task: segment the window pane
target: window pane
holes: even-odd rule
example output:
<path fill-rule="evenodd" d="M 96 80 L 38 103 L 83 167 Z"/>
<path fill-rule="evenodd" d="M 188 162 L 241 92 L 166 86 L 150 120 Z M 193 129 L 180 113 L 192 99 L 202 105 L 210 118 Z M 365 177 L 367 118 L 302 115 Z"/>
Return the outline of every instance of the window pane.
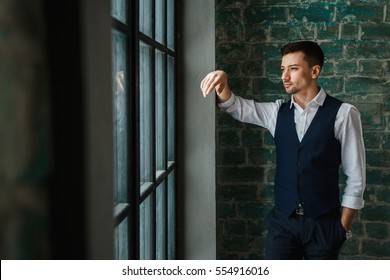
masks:
<path fill-rule="evenodd" d="M 174 32 L 175 32 L 175 28 L 174 21 L 175 21 L 174 6 L 175 1 L 173 0 L 167 0 L 167 45 L 170 49 L 174 50 L 175 39 Z"/>
<path fill-rule="evenodd" d="M 176 232 L 175 229 L 176 222 L 175 215 L 175 206 L 176 208 L 175 199 L 175 173 L 173 170 L 168 177 L 168 203 L 167 201 L 168 209 L 168 259 L 173 260 L 171 259 L 175 259 L 176 252 L 175 247 Z"/>
<path fill-rule="evenodd" d="M 129 258 L 128 253 L 128 233 L 127 235 L 128 229 L 128 220 L 127 218 L 122 221 L 122 223 L 118 225 L 115 229 L 115 253 L 116 259 L 121 260 L 127 259 Z"/>
<path fill-rule="evenodd" d="M 175 148 L 175 78 L 174 74 L 175 62 L 173 57 L 169 56 L 168 57 L 168 103 L 167 108 L 168 112 L 168 161 L 174 161 L 175 157 L 174 151 L 175 152 L 174 146 Z"/>
<path fill-rule="evenodd" d="M 156 71 L 155 75 L 156 79 L 156 116 L 156 165 L 157 170 L 165 170 L 166 168 L 166 128 L 166 71 L 165 54 L 159 51 L 156 51 L 156 57 L 155 55 L 156 63 Z"/>
<path fill-rule="evenodd" d="M 148 260 L 152 258 L 153 254 L 153 220 L 152 222 L 153 217 L 152 200 L 152 196 L 150 196 L 144 200 L 140 206 L 140 260 Z"/>
<path fill-rule="evenodd" d="M 139 26 L 140 32 L 141 32 L 150 37 L 152 37 L 153 36 L 152 31 L 152 4 L 152 0 L 141 0 L 143 1 L 139 1 Z"/>
<path fill-rule="evenodd" d="M 155 39 L 162 44 L 165 44 L 165 0 L 156 0 L 156 13 L 155 18 L 156 16 L 155 23 Z"/>
<path fill-rule="evenodd" d="M 115 147 L 114 152 L 115 157 L 114 161 L 115 167 L 115 186 L 116 194 L 115 192 L 116 202 L 127 202 L 127 172 L 128 168 L 127 155 L 127 97 L 127 89 L 126 82 L 127 78 L 126 63 L 126 36 L 113 30 L 112 42 L 113 46 L 112 47 L 113 52 L 112 56 L 113 64 L 113 70 L 112 74 L 113 78 L 113 100 L 114 110 L 113 108 L 114 116 L 113 118 L 114 122 L 114 131 Z"/>
<path fill-rule="evenodd" d="M 167 231 L 166 224 L 167 220 L 166 201 L 166 183 L 167 182 L 163 181 L 156 191 L 156 259 L 166 259 L 166 235 Z"/>
<path fill-rule="evenodd" d="M 127 23 L 127 0 L 112 0 L 111 3 L 111 13 L 113 17 L 120 21 L 124 23 Z"/>
<path fill-rule="evenodd" d="M 153 133 L 152 129 L 153 125 L 153 115 L 152 82 L 152 48 L 140 42 L 140 86 L 139 84 L 140 92 L 140 171 L 141 185 L 144 183 L 153 181 L 153 173 L 152 175 L 153 166 L 152 162 L 153 158 Z"/>

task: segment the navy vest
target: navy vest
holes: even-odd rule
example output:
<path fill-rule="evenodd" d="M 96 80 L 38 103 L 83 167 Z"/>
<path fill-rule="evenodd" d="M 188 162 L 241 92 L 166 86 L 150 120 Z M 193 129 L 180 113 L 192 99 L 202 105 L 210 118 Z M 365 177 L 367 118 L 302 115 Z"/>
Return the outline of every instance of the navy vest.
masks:
<path fill-rule="evenodd" d="M 291 102 L 283 103 L 279 109 L 274 139 L 276 144 L 277 160 L 275 180 L 275 207 L 281 210 L 286 216 L 290 216 L 294 211 L 298 204 L 301 203 L 305 210 L 305 216 L 313 217 L 317 217 L 340 206 L 339 189 L 339 169 L 341 162 L 341 146 L 334 134 L 334 126 L 337 113 L 342 103 L 340 100 L 327 95 L 323 105 L 319 107 L 304 137 L 300 142 L 297 134 L 294 119 L 294 106 L 290 107 Z"/>

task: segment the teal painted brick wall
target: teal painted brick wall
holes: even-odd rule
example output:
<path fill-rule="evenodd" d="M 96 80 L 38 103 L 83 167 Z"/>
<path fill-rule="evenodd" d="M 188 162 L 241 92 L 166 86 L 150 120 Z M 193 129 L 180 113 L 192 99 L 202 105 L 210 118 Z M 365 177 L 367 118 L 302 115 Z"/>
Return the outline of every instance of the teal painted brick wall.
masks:
<path fill-rule="evenodd" d="M 216 66 L 229 74 L 231 87 L 236 94 L 259 101 L 273 101 L 278 98 L 286 98 L 280 79 L 280 58 L 279 49 L 287 42 L 297 40 L 315 40 L 320 44 L 326 55 L 324 71 L 319 82 L 330 94 L 355 105 L 361 112 L 367 159 L 367 186 L 365 194 L 366 206 L 359 214 L 354 226 L 355 239 L 346 243 L 341 253 L 341 259 L 390 259 L 390 87 L 390 16 L 389 1 L 306 1 L 300 0 L 286 1 L 216 0 Z M 263 224 L 266 213 L 273 207 L 273 185 L 275 165 L 275 150 L 271 135 L 265 130 L 255 126 L 239 123 L 226 114 L 217 111 L 217 241 L 218 259 L 263 259 L 266 231 Z"/>

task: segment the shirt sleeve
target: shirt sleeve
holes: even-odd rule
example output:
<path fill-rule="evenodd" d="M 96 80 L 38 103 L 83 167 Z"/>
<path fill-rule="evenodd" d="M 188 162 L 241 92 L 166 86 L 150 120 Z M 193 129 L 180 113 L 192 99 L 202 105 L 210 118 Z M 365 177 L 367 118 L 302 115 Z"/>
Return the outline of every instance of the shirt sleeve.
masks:
<path fill-rule="evenodd" d="M 274 136 L 276 124 L 277 114 L 281 104 L 283 103 L 283 100 L 281 99 L 274 102 L 256 102 L 253 100 L 245 99 L 232 93 L 230 99 L 222 103 L 217 104 L 221 110 L 228 113 L 234 118 L 242 122 L 254 124 L 263 127 L 267 129 L 271 132 L 272 136 Z"/>
<path fill-rule="evenodd" d="M 341 144 L 342 167 L 345 175 L 347 176 L 346 185 L 342 199 L 342 206 L 358 210 L 364 207 L 364 202 L 363 195 L 366 184 L 366 164 L 365 151 L 360 114 L 356 107 L 350 104 L 343 103 L 336 118 L 336 123 L 335 128 L 338 127 L 336 134 Z"/>

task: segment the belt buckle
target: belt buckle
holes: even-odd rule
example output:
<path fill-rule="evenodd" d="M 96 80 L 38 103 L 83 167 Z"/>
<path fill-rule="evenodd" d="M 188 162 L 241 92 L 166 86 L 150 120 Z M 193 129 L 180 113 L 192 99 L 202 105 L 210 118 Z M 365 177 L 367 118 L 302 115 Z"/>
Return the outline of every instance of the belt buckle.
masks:
<path fill-rule="evenodd" d="M 295 209 L 295 213 L 298 215 L 303 216 L 304 214 L 304 208 L 300 205 Z"/>

